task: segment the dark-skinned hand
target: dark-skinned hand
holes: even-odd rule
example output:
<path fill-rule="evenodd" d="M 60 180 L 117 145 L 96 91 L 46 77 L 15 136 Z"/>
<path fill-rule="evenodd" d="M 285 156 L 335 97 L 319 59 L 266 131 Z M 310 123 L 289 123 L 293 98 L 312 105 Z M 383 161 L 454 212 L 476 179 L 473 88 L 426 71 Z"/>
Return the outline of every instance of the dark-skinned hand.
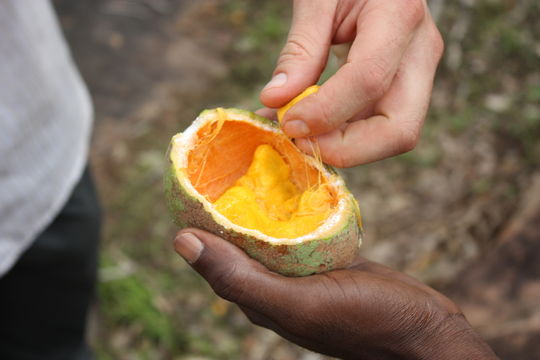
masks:
<path fill-rule="evenodd" d="M 298 278 L 285 277 L 270 271 L 232 244 L 218 237 L 198 229 L 185 229 L 178 233 L 174 243 L 176 250 L 210 285 L 217 294 L 226 300 L 236 303 L 253 323 L 270 329 L 292 342 L 311 350 L 332 356 L 349 359 L 496 359 L 494 353 L 472 329 L 456 305 L 443 295 L 411 277 L 360 257 L 346 269 Z"/>

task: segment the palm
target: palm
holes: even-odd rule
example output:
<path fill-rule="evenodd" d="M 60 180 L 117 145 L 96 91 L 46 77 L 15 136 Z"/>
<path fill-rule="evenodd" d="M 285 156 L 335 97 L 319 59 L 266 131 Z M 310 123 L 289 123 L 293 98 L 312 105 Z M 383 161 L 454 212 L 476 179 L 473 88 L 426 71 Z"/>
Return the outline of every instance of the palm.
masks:
<path fill-rule="evenodd" d="M 347 358 L 353 353 L 358 354 L 358 349 L 363 347 L 366 356 L 386 344 L 391 343 L 397 344 L 420 328 L 439 323 L 448 314 L 459 314 L 459 310 L 450 300 L 413 278 L 362 258 L 358 257 L 349 268 L 301 278 L 282 278 L 289 291 L 285 292 L 287 298 L 266 299 L 270 302 L 278 301 L 284 305 L 277 311 L 263 312 L 255 310 L 247 306 L 240 306 L 249 319 L 256 324 L 273 330 L 289 340 L 315 351 L 335 356 L 334 347 L 336 343 L 342 343 L 342 350 L 349 349 L 350 353 L 346 351 L 337 355 Z"/>

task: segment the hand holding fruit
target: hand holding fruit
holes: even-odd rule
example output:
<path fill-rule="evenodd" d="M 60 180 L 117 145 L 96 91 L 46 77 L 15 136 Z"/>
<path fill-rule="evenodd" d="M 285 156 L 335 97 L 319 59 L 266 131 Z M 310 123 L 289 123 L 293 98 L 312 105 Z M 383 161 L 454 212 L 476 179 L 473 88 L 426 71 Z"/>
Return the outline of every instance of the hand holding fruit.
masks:
<path fill-rule="evenodd" d="M 281 107 L 309 86 L 317 82 L 325 66 L 331 44 L 352 43 L 346 62 L 321 88 L 318 92 L 304 99 L 289 110 L 284 118 L 283 129 L 290 136 L 296 138 L 297 145 L 308 154 L 312 148 L 307 137 L 315 138 L 319 145 L 323 161 L 333 166 L 348 167 L 374 161 L 409 151 L 416 145 L 428 106 L 435 72 L 443 50 L 443 42 L 430 14 L 425 0 L 295 0 L 292 24 L 287 42 L 278 61 L 272 81 L 261 91 L 261 100 L 265 106 L 272 108 Z"/>
<path fill-rule="evenodd" d="M 218 237 L 198 229 L 186 229 L 179 232 L 175 241 L 176 250 L 206 279 L 218 295 L 237 304 L 253 323 L 270 329 L 291 341 L 309 349 L 332 356 L 359 359 L 497 359 L 489 347 L 476 335 L 459 310 L 449 299 L 413 278 L 359 257 L 349 268 L 300 278 L 285 277 L 272 272 L 230 243 Z"/>

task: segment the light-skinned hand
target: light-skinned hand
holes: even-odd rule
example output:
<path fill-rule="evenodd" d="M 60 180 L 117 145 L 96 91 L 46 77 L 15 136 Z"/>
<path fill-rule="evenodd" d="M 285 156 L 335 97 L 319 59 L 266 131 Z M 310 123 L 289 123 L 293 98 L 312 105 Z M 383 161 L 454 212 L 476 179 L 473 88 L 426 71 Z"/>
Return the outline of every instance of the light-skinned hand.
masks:
<path fill-rule="evenodd" d="M 316 83 L 325 67 L 331 45 L 352 43 L 344 65 L 327 81 L 323 84 L 319 92 L 304 99 L 290 109 L 284 117 L 283 128 L 288 135 L 296 139 L 297 145 L 308 154 L 314 147 L 308 143 L 310 137 L 318 142 L 323 160 L 327 163 L 339 167 L 349 167 L 374 161 L 409 151 L 416 146 L 428 107 L 436 68 L 443 51 L 443 42 L 431 16 L 425 0 L 294 0 L 292 23 L 286 44 L 282 51 L 273 74 L 273 78 L 262 91 L 259 98 L 267 108 L 280 108 L 309 86 Z"/>

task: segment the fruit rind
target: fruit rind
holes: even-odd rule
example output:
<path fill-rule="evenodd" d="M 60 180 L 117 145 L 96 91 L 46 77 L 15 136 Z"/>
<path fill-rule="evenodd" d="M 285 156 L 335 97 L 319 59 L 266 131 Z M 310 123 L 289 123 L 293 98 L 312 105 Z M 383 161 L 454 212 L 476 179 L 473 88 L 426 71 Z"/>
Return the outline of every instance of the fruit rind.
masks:
<path fill-rule="evenodd" d="M 337 178 L 344 193 L 343 197 L 340 201 L 340 215 L 327 232 L 321 232 L 297 239 L 274 239 L 255 230 L 242 228 L 232 223 L 212 208 L 212 204 L 194 190 L 179 166 L 180 161 L 172 153 L 169 157 L 168 168 L 165 178 L 165 189 L 168 206 L 174 220 L 179 227 L 195 227 L 203 229 L 226 239 L 244 250 L 248 255 L 257 260 L 273 271 L 289 276 L 303 276 L 324 271 L 346 267 L 356 257 L 361 239 L 361 228 L 354 198 L 346 189 L 341 179 Z M 276 123 L 250 112 L 237 109 L 224 109 L 228 116 L 245 121 L 255 121 L 257 125 L 271 131 L 281 131 Z M 204 110 L 195 122 L 204 122 L 209 117 L 215 116 L 215 110 Z M 173 151 L 179 140 L 176 136 L 171 147 Z M 193 133 L 194 129 L 187 129 L 184 135 L 189 131 Z"/>

